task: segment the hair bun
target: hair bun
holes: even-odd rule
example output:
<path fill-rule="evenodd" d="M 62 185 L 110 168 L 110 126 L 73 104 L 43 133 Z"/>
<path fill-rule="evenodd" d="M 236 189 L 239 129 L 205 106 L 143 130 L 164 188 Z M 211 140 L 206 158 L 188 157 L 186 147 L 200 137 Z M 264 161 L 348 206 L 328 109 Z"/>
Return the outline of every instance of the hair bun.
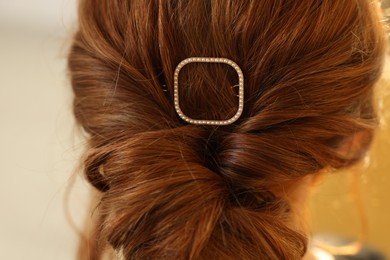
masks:
<path fill-rule="evenodd" d="M 290 237 L 301 236 L 282 223 L 288 214 L 288 204 L 267 192 L 254 192 L 248 190 L 235 188 L 228 179 L 207 167 L 207 152 L 208 130 L 188 126 L 172 130 L 153 131 L 135 135 L 120 144 L 106 146 L 95 150 L 97 162 L 93 160 L 94 155 L 90 153 L 90 159 L 85 162 L 92 164 L 102 163 L 102 173 L 107 189 L 102 196 L 100 207 L 104 217 L 104 227 L 100 232 L 115 249 L 120 249 L 127 259 L 180 259 L 185 255 L 187 259 L 197 259 L 202 256 L 206 259 L 214 259 L 221 255 L 202 255 L 213 250 L 202 251 L 206 247 L 216 248 L 229 246 L 223 258 L 228 259 L 242 248 L 252 248 L 253 258 L 271 247 L 278 259 L 283 258 L 290 249 L 279 249 L 274 245 L 280 235 L 286 237 L 286 244 L 292 245 L 290 254 L 303 255 L 305 242 L 301 239 L 290 241 Z M 220 241 L 220 235 L 226 236 L 226 241 Z M 107 152 L 104 157 L 102 151 Z M 88 169 L 93 167 L 86 165 Z M 261 190 L 266 191 L 264 186 Z"/>

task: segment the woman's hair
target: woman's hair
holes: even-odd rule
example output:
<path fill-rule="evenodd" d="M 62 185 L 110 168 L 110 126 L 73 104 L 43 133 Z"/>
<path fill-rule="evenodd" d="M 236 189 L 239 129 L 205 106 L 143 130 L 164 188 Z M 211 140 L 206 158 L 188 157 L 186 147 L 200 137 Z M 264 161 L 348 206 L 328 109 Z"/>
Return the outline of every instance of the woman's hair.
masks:
<path fill-rule="evenodd" d="M 294 224 L 291 206 L 287 198 L 273 191 L 278 188 L 289 189 L 297 181 L 322 170 L 348 167 L 362 159 L 370 143 L 377 121 L 373 103 L 373 87 L 381 73 L 385 44 L 383 26 L 379 20 L 376 0 L 332 0 L 310 1 L 282 0 L 268 1 L 204 0 L 81 0 L 79 8 L 79 29 L 75 36 L 69 57 L 69 67 L 74 94 L 74 115 L 88 136 L 88 147 L 83 161 L 87 180 L 102 193 L 96 211 L 95 231 L 91 240 L 90 259 L 99 259 L 108 244 L 126 259 L 299 259 L 305 254 L 307 243 L 306 235 Z M 243 114 L 235 123 L 225 126 L 202 126 L 185 123 L 175 112 L 173 97 L 173 76 L 175 68 L 184 58 L 193 57 L 225 57 L 234 61 L 242 68 L 245 79 L 245 102 Z M 180 106 L 185 114 L 193 118 L 220 120 L 232 117 L 237 111 L 237 76 L 234 70 L 225 64 L 193 63 L 183 67 L 180 76 Z M 355 135 L 359 135 L 359 144 L 346 152 L 341 150 Z"/>

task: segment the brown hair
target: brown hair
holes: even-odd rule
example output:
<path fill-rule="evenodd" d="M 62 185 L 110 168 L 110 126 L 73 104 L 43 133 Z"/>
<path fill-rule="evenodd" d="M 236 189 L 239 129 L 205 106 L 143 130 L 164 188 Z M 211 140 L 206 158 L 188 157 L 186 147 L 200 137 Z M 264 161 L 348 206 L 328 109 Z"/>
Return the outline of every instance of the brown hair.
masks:
<path fill-rule="evenodd" d="M 376 122 L 372 98 L 373 86 L 380 75 L 385 46 L 383 28 L 376 11 L 375 1 L 363 0 L 281 1 L 189 0 L 168 1 L 160 0 L 81 0 L 79 8 L 79 29 L 75 36 L 69 59 L 69 66 L 74 94 L 74 115 L 88 135 L 89 144 L 84 161 L 86 178 L 101 194 L 89 258 L 99 259 L 107 243 L 127 259 L 299 259 L 304 255 L 307 242 L 304 233 L 292 224 L 293 213 L 287 199 L 273 192 L 274 187 L 288 187 L 295 181 L 326 168 L 336 169 L 352 165 L 363 157 L 370 143 Z M 173 103 L 173 72 L 179 61 L 192 56 L 230 58 L 242 68 L 245 78 L 245 103 L 243 115 L 234 124 L 226 126 L 198 126 L 185 123 L 176 114 Z M 236 73 L 225 64 L 201 64 L 185 65 L 180 76 L 180 100 L 183 111 L 190 117 L 215 120 L 230 118 L 237 111 Z M 355 133 L 360 135 L 360 145 L 347 153 L 339 150 Z"/>

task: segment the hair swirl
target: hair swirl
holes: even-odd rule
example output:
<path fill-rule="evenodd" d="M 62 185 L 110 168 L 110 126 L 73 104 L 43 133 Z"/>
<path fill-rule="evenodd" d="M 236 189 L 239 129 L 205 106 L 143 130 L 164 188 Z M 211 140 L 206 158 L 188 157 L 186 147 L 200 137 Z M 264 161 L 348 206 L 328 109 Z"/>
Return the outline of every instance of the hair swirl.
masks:
<path fill-rule="evenodd" d="M 306 236 L 292 224 L 292 213 L 288 201 L 272 192 L 273 187 L 285 185 L 326 168 L 348 167 L 361 159 L 369 146 L 376 123 L 372 97 L 374 85 L 380 75 L 384 51 L 384 34 L 373 3 L 367 0 L 279 1 L 243 1 L 224 0 L 207 1 L 81 0 L 79 8 L 79 29 L 75 36 L 69 58 L 69 67 L 74 94 L 74 113 L 78 122 L 88 134 L 89 143 L 84 162 L 86 179 L 101 192 L 94 238 L 96 254 L 88 257 L 99 259 L 102 254 L 100 249 L 108 242 L 114 250 L 120 250 L 127 259 L 300 259 L 306 250 Z M 245 75 L 245 109 L 240 119 L 232 125 L 222 127 L 189 125 L 180 120 L 173 107 L 173 72 L 179 61 L 192 56 L 227 57 L 238 63 Z M 189 64 L 182 69 L 180 98 L 183 111 L 190 117 L 218 120 L 232 117 L 237 109 L 234 71 L 223 64 Z M 339 150 L 355 133 L 361 136 L 359 146 L 346 153 Z"/>

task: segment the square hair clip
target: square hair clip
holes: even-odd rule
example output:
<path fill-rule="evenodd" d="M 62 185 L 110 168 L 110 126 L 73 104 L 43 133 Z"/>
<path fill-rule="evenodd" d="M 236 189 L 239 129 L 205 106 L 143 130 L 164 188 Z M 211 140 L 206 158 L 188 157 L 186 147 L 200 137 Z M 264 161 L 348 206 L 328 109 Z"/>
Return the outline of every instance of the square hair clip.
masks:
<path fill-rule="evenodd" d="M 233 123 L 238 120 L 241 115 L 243 111 L 244 101 L 244 80 L 243 73 L 240 67 L 233 61 L 229 59 L 225 58 L 201 57 L 191 57 L 183 60 L 178 64 L 175 70 L 174 75 L 174 101 L 175 109 L 178 115 L 185 121 L 192 124 L 201 125 L 228 125 Z M 189 63 L 223 63 L 228 65 L 234 68 L 237 73 L 239 81 L 238 86 L 239 90 L 238 97 L 238 110 L 234 116 L 226 120 L 215 120 L 195 119 L 191 118 L 184 114 L 180 106 L 179 93 L 179 82 L 178 82 L 180 70 Z"/>

